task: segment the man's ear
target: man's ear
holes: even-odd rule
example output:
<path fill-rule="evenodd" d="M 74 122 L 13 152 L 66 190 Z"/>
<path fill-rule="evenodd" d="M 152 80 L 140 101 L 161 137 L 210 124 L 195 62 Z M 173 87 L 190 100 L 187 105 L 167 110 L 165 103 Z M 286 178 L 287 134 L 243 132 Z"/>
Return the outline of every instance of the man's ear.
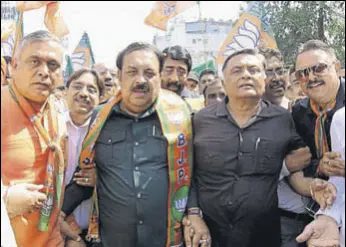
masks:
<path fill-rule="evenodd" d="M 335 69 L 339 77 L 341 74 L 341 64 L 339 60 L 336 60 L 335 63 Z"/>
<path fill-rule="evenodd" d="M 121 74 L 122 71 L 121 70 L 117 70 L 117 76 L 120 87 L 122 87 L 122 72 Z"/>

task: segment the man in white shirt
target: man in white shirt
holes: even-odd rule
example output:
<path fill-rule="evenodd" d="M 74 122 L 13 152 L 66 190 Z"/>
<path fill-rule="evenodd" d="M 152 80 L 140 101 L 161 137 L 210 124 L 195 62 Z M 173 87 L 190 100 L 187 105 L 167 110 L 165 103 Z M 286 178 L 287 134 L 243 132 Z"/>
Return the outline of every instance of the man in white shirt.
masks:
<path fill-rule="evenodd" d="M 66 171 L 65 182 L 67 186 L 73 180 L 83 186 L 94 186 L 95 178 L 91 170 L 86 170 L 75 173 L 77 167 L 82 146 L 83 141 L 88 131 L 88 129 L 92 112 L 99 103 L 100 97 L 104 91 L 104 86 L 95 70 L 85 69 L 81 69 L 72 74 L 67 83 L 68 92 L 67 93 L 67 102 L 69 111 L 65 113 L 67 129 L 69 137 L 68 162 L 68 166 Z M 84 243 L 83 237 L 88 229 L 90 209 L 91 209 L 91 199 L 85 201 L 73 212 L 73 216 L 67 220 L 74 234 L 68 234 L 62 230 L 63 233 L 69 237 L 66 242 L 66 246 L 89 246 Z"/>
<path fill-rule="evenodd" d="M 308 240 L 308 247 L 321 247 L 338 246 L 345 247 L 345 177 L 331 177 L 329 181 L 335 185 L 338 191 L 336 199 L 332 207 L 318 212 L 316 220 L 306 227 L 304 231 L 297 239 L 298 242 L 303 242 Z M 341 154 L 341 159 L 345 162 L 345 108 L 341 108 L 338 112 L 335 113 L 331 127 L 332 151 Z M 339 228 L 341 228 L 340 234 L 339 232 Z M 343 161 L 343 166 L 346 164 Z"/>

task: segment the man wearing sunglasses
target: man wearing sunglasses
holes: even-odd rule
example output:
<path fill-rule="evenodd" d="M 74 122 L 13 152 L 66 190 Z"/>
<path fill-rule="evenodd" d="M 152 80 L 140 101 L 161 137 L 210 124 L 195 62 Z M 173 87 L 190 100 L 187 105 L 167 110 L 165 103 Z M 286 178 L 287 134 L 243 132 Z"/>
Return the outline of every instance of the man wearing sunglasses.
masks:
<path fill-rule="evenodd" d="M 345 84 L 344 80 L 339 78 L 338 73 L 340 68 L 340 64 L 337 60 L 334 51 L 331 47 L 319 40 L 312 40 L 305 43 L 298 52 L 296 63 L 296 77 L 300 82 L 303 92 L 309 97 L 300 101 L 292 108 L 292 113 L 296 126 L 297 131 L 308 145 L 312 153 L 312 163 L 301 172 L 296 173 L 291 176 L 290 182 L 294 184 L 298 182 L 298 186 L 306 186 L 302 190 L 309 191 L 309 186 L 299 183 L 301 177 L 318 177 L 326 179 L 331 176 L 345 176 L 345 164 L 340 160 L 341 154 L 335 152 L 331 152 L 330 126 L 334 113 L 345 105 Z M 318 208 L 311 200 L 307 208 L 311 215 L 314 215 Z"/>

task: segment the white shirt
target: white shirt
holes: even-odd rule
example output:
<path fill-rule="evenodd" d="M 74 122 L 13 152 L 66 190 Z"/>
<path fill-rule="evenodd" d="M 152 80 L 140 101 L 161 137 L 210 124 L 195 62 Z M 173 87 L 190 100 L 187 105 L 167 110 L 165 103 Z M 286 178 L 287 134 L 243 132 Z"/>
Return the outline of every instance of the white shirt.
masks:
<path fill-rule="evenodd" d="M 10 220 L 7 213 L 6 206 L 4 203 L 3 198 L 4 192 L 5 194 L 5 188 L 3 185 L 2 180 L 1 179 L 1 247 L 15 247 L 17 246 L 13 231 L 11 225 Z"/>
<path fill-rule="evenodd" d="M 65 181 L 66 185 L 70 183 L 73 177 L 75 171 L 78 165 L 81 150 L 83 141 L 86 136 L 89 127 L 90 119 L 82 126 L 76 126 L 73 122 L 68 111 L 65 114 L 67 130 L 69 138 L 68 141 L 68 166 L 66 170 L 65 177 Z M 84 229 L 88 229 L 90 210 L 91 210 L 92 198 L 84 201 L 74 210 L 73 214 L 79 227 L 84 230 Z"/>
<path fill-rule="evenodd" d="M 295 192 L 285 180 L 285 177 L 290 175 L 290 173 L 287 168 L 287 167 L 284 161 L 283 167 L 281 171 L 280 176 L 278 187 L 279 208 L 288 211 L 298 214 L 302 214 L 306 213 L 306 208 L 305 210 L 306 205 L 308 202 L 308 198 L 302 196 Z"/>
<path fill-rule="evenodd" d="M 345 247 L 345 177 L 331 177 L 329 181 L 335 185 L 338 191 L 337 194 L 337 198 L 333 205 L 330 209 L 322 210 L 319 211 L 318 214 L 323 214 L 331 217 L 336 220 L 337 224 L 341 227 L 340 240 L 341 247 Z M 342 157 L 342 160 L 345 160 L 345 107 L 335 113 L 331 127 L 331 131 L 332 151 L 335 152 L 340 153 Z"/>

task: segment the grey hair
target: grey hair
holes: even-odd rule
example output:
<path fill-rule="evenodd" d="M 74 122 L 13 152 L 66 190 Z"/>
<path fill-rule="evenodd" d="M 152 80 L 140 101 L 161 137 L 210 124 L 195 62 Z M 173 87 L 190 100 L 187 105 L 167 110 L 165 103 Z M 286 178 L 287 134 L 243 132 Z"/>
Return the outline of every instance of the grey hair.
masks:
<path fill-rule="evenodd" d="M 41 30 L 40 30 L 29 34 L 24 37 L 23 38 L 20 42 L 16 50 L 16 52 L 15 57 L 17 58 L 19 56 L 20 52 L 28 43 L 36 41 L 54 41 L 56 42 L 63 48 L 61 41 L 56 36 L 51 33 L 47 31 Z"/>
<path fill-rule="evenodd" d="M 310 40 L 303 44 L 302 44 L 298 51 L 298 56 L 303 53 L 306 52 L 314 50 L 321 50 L 332 56 L 334 60 L 337 60 L 335 51 L 332 47 L 320 40 Z"/>

